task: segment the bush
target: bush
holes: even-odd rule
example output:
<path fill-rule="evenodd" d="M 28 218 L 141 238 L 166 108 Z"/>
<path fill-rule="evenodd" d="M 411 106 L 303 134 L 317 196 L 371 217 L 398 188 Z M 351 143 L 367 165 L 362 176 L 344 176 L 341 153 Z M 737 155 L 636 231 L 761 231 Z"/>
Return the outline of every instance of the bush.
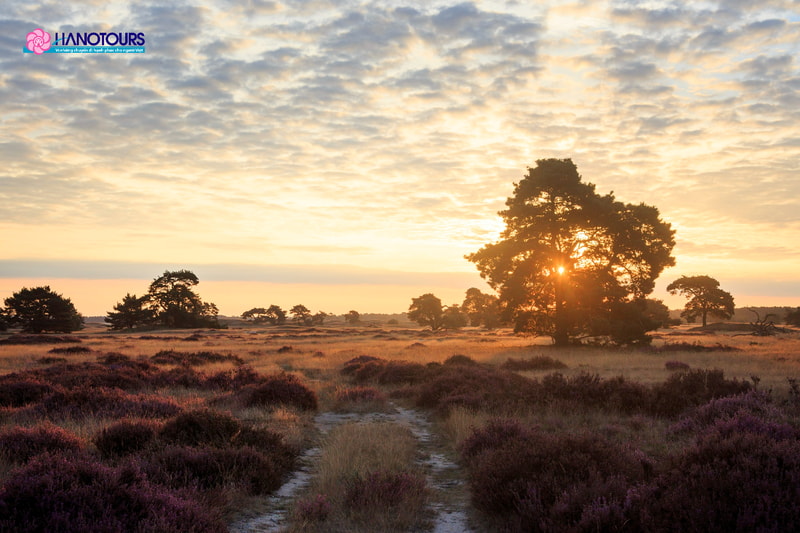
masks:
<path fill-rule="evenodd" d="M 172 400 L 164 399 L 158 395 L 130 394 L 118 389 L 83 387 L 72 390 L 53 392 L 37 404 L 29 407 L 35 415 L 55 419 L 82 419 L 87 417 L 108 418 L 162 418 L 176 415 L 182 409 Z"/>
<path fill-rule="evenodd" d="M 0 382 L 0 407 L 20 407 L 28 404 L 37 402 L 47 395 L 52 393 L 55 389 L 52 385 L 36 378 L 28 378 L 21 376 L 7 376 L 6 380 Z"/>
<path fill-rule="evenodd" d="M 385 364 L 381 370 L 374 378 L 379 383 L 383 385 L 393 385 L 412 384 L 420 381 L 426 376 L 426 368 L 423 364 L 401 361 L 390 361 Z"/>
<path fill-rule="evenodd" d="M 282 472 L 286 472 L 291 471 L 294 467 L 295 461 L 297 454 L 297 450 L 286 444 L 281 435 L 264 428 L 253 428 L 245 425 L 233 438 L 232 445 L 239 448 L 244 447 L 250 447 L 261 453 L 267 455 Z"/>
<path fill-rule="evenodd" d="M 534 429 L 526 429 L 510 422 L 497 422 L 482 430 L 480 435 L 468 440 L 463 447 L 470 470 L 469 477 L 472 501 L 476 508 L 504 522 L 507 528 L 516 531 L 569 531 L 583 520 L 585 510 L 603 498 L 611 502 L 624 502 L 628 486 L 644 479 L 648 464 L 642 455 L 613 444 L 595 435 L 547 434 Z"/>
<path fill-rule="evenodd" d="M 248 385 L 252 385 L 266 382 L 265 378 L 250 367 L 244 365 L 232 370 L 219 372 L 207 377 L 203 379 L 202 387 L 206 389 L 232 391 L 240 389 Z"/>
<path fill-rule="evenodd" d="M 61 452 L 68 453 L 81 451 L 84 447 L 83 442 L 75 435 L 57 426 L 47 424 L 31 428 L 15 427 L 3 430 L 0 434 L 0 455 L 9 462 L 22 463 L 29 461 L 32 457 L 49 452 Z"/>
<path fill-rule="evenodd" d="M 111 469 L 86 458 L 70 458 L 46 454 L 38 457 L 26 466 L 12 472 L 0 491 L 0 531 L 27 533 L 49 531 L 63 533 L 82 533 L 88 531 L 108 533 L 121 533 L 133 531 L 150 531 L 162 533 L 222 533 L 228 530 L 220 519 L 195 502 L 184 499 L 172 492 L 151 484 L 133 469 Z"/>
<path fill-rule="evenodd" d="M 124 456 L 144 450 L 155 440 L 159 426 L 151 421 L 139 420 L 123 420 L 107 427 L 102 430 L 94 437 L 93 442 L 104 458 L 112 458 Z"/>
<path fill-rule="evenodd" d="M 386 401 L 385 395 L 380 391 L 372 387 L 358 386 L 337 389 L 335 393 L 335 399 L 337 403 L 352 403 L 375 402 L 381 403 Z"/>
<path fill-rule="evenodd" d="M 750 390 L 750 382 L 725 379 L 722 370 L 695 369 L 687 372 L 673 374 L 662 384 L 656 385 L 653 389 L 652 413 L 658 416 L 665 416 L 670 417 L 677 416 L 688 408 L 703 404 L 713 399 L 744 393 Z"/>
<path fill-rule="evenodd" d="M 273 407 L 281 405 L 293 407 L 306 411 L 316 410 L 318 405 L 316 393 L 305 386 L 295 375 L 287 374 L 281 374 L 266 377 L 261 384 L 249 386 L 242 390 L 243 402 L 246 407 Z"/>
<path fill-rule="evenodd" d="M 442 363 L 445 365 L 477 365 L 478 363 L 473 359 L 465 355 L 459 354 L 454 354 L 448 358 Z"/>
<path fill-rule="evenodd" d="M 675 458 L 671 467 L 651 484 L 631 492 L 629 499 L 631 504 L 630 515 L 634 529 L 653 532 L 684 531 L 734 532 L 767 531 L 800 531 L 800 507 L 796 504 L 800 485 L 800 442 L 796 437 L 796 431 L 773 432 L 774 427 L 747 414 L 714 425 L 698 438 L 698 442 Z"/>
<path fill-rule="evenodd" d="M 168 443 L 189 446 L 199 446 L 203 445 L 221 447 L 230 446 L 235 436 L 242 428 L 241 422 L 230 414 L 204 409 L 182 413 L 167 421 L 161 429 L 159 433 L 160 438 Z"/>
<path fill-rule="evenodd" d="M 679 361 L 667 361 L 665 364 L 665 369 L 669 371 L 686 371 L 690 370 L 690 365 Z"/>
<path fill-rule="evenodd" d="M 212 363 L 227 362 L 231 362 L 237 365 L 241 365 L 245 362 L 237 356 L 229 354 L 226 355 L 208 351 L 194 352 L 177 352 L 173 350 L 163 350 L 154 355 L 149 359 L 156 364 L 170 364 L 186 366 L 198 366 Z"/>
<path fill-rule="evenodd" d="M 300 499 L 295 505 L 293 516 L 295 521 L 304 524 L 321 522 L 327 519 L 332 510 L 332 506 L 325 495 L 319 494 Z"/>
<path fill-rule="evenodd" d="M 429 378 L 417 387 L 417 406 L 425 408 L 431 408 L 446 411 L 455 406 L 462 406 L 470 408 L 503 409 L 512 409 L 524 405 L 529 405 L 534 398 L 533 381 L 514 373 L 477 365 L 445 365 L 432 371 Z"/>
<path fill-rule="evenodd" d="M 769 394 L 761 391 L 749 391 L 747 393 L 715 399 L 707 403 L 688 411 L 677 423 L 672 426 L 671 430 L 677 433 L 701 431 L 722 421 L 731 420 L 744 415 L 748 415 L 768 422 L 783 423 L 787 422 L 787 416 L 778 407 L 773 404 Z"/>
<path fill-rule="evenodd" d="M 560 361 L 547 356 L 540 355 L 527 359 L 520 359 L 508 358 L 506 362 L 501 365 L 501 368 L 512 371 L 551 370 L 566 369 L 567 365 Z"/>
<path fill-rule="evenodd" d="M 92 351 L 91 348 L 80 346 L 72 346 L 68 347 L 59 347 L 48 350 L 48 353 L 57 354 L 73 354 L 88 353 Z"/>
<path fill-rule="evenodd" d="M 152 481 L 174 489 L 189 489 L 204 492 L 225 487 L 235 487 L 247 494 L 258 495 L 267 494 L 281 487 L 283 471 L 268 456 L 249 447 L 224 449 L 200 447 L 167 446 L 141 459 L 141 468 Z"/>

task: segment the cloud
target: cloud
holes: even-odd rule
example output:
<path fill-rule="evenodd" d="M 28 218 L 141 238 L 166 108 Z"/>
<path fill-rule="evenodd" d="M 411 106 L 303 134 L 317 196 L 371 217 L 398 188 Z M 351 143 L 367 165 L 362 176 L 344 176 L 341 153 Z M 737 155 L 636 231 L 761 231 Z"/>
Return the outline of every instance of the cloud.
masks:
<path fill-rule="evenodd" d="M 627 201 L 651 203 L 682 228 L 677 237 L 736 248 L 738 239 L 767 240 L 777 258 L 794 257 L 759 231 L 791 243 L 800 238 L 797 174 L 800 113 L 796 2 L 585 2 L 503 3 L 408 0 L 251 2 L 149 3 L 95 2 L 91 11 L 58 4 L 11 3 L 0 19 L 0 158 L 0 224 L 6 257 L 124 260 L 163 254 L 164 259 L 204 265 L 223 253 L 227 264 L 275 262 L 333 264 L 351 257 L 369 268 L 440 270 L 470 269 L 462 257 L 496 234 L 498 211 L 527 166 L 544 157 L 572 157 L 587 180 Z M 147 35 L 147 53 L 131 57 L 119 55 L 33 57 L 21 52 L 25 33 L 36 27 L 62 31 L 104 27 L 134 29 Z"/>

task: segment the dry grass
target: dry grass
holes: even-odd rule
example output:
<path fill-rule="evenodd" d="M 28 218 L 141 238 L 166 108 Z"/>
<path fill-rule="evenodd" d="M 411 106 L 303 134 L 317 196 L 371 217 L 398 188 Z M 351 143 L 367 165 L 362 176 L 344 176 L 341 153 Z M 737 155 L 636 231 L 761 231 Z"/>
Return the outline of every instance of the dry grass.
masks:
<path fill-rule="evenodd" d="M 800 334 L 793 333 L 764 338 L 729 334 L 699 335 L 684 327 L 661 332 L 652 345 L 656 348 L 667 343 L 699 343 L 706 346 L 728 345 L 736 351 L 669 351 L 591 347 L 556 349 L 543 340 L 516 336 L 506 330 L 491 332 L 468 330 L 434 335 L 416 329 L 255 327 L 196 333 L 194 341 L 187 340 L 194 332 L 106 333 L 93 330 L 76 334 L 92 352 L 76 354 L 47 354 L 53 345 L 0 346 L 0 375 L 41 367 L 40 358 L 57 355 L 71 362 L 95 362 L 97 357 L 111 352 L 124 354 L 134 360 L 146 360 L 163 349 L 184 352 L 211 351 L 238 357 L 262 376 L 284 371 L 298 375 L 319 397 L 319 411 L 375 412 L 385 409 L 384 401 L 362 401 L 344 391 L 356 386 L 339 373 L 345 362 L 360 355 L 418 363 L 441 363 L 458 353 L 484 364 L 499 366 L 509 358 L 551 357 L 568 365 L 559 372 L 568 376 L 587 373 L 609 378 L 619 376 L 648 385 L 661 383 L 672 374 L 665 367 L 666 361 L 682 361 L 693 369 L 720 368 L 727 378 L 746 380 L 758 375 L 760 389 L 771 390 L 779 401 L 788 398 L 788 378 L 800 378 Z M 323 494 L 333 508 L 323 524 L 295 520 L 294 530 L 343 531 L 400 531 L 412 529 L 424 521 L 422 503 L 413 500 L 405 511 L 377 509 L 370 513 L 348 511 L 343 501 L 348 485 L 377 471 L 415 473 L 416 441 L 407 429 L 390 423 L 348 424 L 335 429 L 321 441 L 322 455 L 305 499 Z M 684 444 L 679 438 L 666 438 L 668 421 L 553 404 L 535 409 L 520 408 L 503 414 L 551 432 L 593 431 L 612 441 L 631 444 L 654 457 L 663 457 Z M 298 448 L 312 446 L 317 439 L 312 414 L 288 408 L 247 408 L 223 403 L 237 418 L 281 434 L 288 444 Z M 456 407 L 436 423 L 435 429 L 444 435 L 453 453 L 475 428 L 483 427 L 497 413 Z M 174 400 L 187 409 L 199 408 L 215 398 L 219 392 L 172 387 L 150 391 Z M 111 421 L 89 418 L 79 421 L 64 421 L 59 424 L 87 442 Z M 206 364 L 196 370 L 208 374 L 236 368 L 232 362 Z M 553 370 L 518 372 L 526 377 L 542 378 Z M 395 389 L 366 383 L 387 397 Z M 0 411 L 0 427 L 12 424 L 12 417 Z M 0 481 L 7 475 L 6 467 L 0 464 Z M 279 351 L 285 345 L 293 349 Z"/>

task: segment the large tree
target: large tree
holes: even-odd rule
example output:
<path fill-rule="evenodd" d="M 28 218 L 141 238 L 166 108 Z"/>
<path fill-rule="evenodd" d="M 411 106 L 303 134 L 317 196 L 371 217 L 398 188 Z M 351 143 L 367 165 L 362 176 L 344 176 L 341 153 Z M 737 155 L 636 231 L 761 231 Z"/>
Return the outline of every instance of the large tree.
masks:
<path fill-rule="evenodd" d="M 465 298 L 461 307 L 462 311 L 468 316 L 470 325 L 475 326 L 484 325 L 488 330 L 497 327 L 500 323 L 498 300 L 497 296 L 483 293 L 479 289 L 472 287 L 466 291 Z"/>
<path fill-rule="evenodd" d="M 627 204 L 616 200 L 613 194 L 598 195 L 593 184 L 583 182 L 571 159 L 541 159 L 514 188 L 513 195 L 506 200 L 507 208 L 499 213 L 506 225 L 497 242 L 488 244 L 466 258 L 475 263 L 481 274 L 497 292 L 506 318 L 513 320 L 516 330 L 551 336 L 558 346 L 587 335 L 613 335 L 618 321 L 629 321 L 631 314 L 644 308 L 640 303 L 654 288 L 655 281 L 665 267 L 673 265 L 674 230 L 661 219 L 657 208 L 643 204 Z M 640 340 L 644 341 L 649 321 L 642 321 Z"/>
<path fill-rule="evenodd" d="M 697 317 L 701 317 L 702 326 L 706 327 L 708 315 L 724 319 L 732 317 L 735 311 L 733 295 L 719 288 L 719 282 L 715 279 L 706 275 L 682 276 L 668 285 L 667 290 L 672 294 L 680 294 L 688 298 L 685 308 L 680 315 L 692 323 Z"/>
<path fill-rule="evenodd" d="M 179 270 L 177 271 L 166 271 L 152 282 L 148 291 L 148 300 L 158 322 L 165 327 L 183 328 L 206 327 L 218 327 L 218 308 L 212 303 L 204 303 L 193 289 L 199 282 L 197 276 L 189 270 Z"/>
<path fill-rule="evenodd" d="M 140 297 L 128 293 L 120 303 L 115 304 L 114 311 L 109 312 L 104 320 L 113 330 L 130 329 L 151 325 L 155 320 L 155 315 L 153 311 L 149 306 L 149 298 L 147 295 Z"/>
<path fill-rule="evenodd" d="M 6 308 L 5 313 L 7 321 L 12 325 L 19 325 L 25 333 L 41 333 L 47 331 L 68 333 L 83 328 L 83 318 L 78 312 L 70 300 L 51 290 L 49 286 L 41 286 L 32 288 L 24 288 L 4 300 Z"/>
<path fill-rule="evenodd" d="M 444 326 L 443 319 L 443 310 L 441 300 L 431 293 L 426 293 L 417 298 L 413 298 L 407 314 L 409 320 L 417 323 L 422 326 L 429 326 L 434 332 L 440 329 Z"/>

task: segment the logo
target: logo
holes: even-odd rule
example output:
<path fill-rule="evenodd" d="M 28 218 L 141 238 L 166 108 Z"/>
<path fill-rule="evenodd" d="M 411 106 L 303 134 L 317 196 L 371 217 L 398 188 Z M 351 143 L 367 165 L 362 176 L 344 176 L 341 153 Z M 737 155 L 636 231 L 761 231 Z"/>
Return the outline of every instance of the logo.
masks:
<path fill-rule="evenodd" d="M 26 39 L 26 45 L 23 49 L 23 53 L 33 53 L 37 55 L 48 53 L 145 53 L 145 33 L 138 32 L 55 32 L 55 40 L 51 42 L 51 34 L 39 28 L 27 34 Z"/>
<path fill-rule="evenodd" d="M 49 33 L 40 28 L 27 34 L 26 41 L 26 46 L 29 51 L 34 53 L 39 56 L 51 48 L 51 37 Z"/>

